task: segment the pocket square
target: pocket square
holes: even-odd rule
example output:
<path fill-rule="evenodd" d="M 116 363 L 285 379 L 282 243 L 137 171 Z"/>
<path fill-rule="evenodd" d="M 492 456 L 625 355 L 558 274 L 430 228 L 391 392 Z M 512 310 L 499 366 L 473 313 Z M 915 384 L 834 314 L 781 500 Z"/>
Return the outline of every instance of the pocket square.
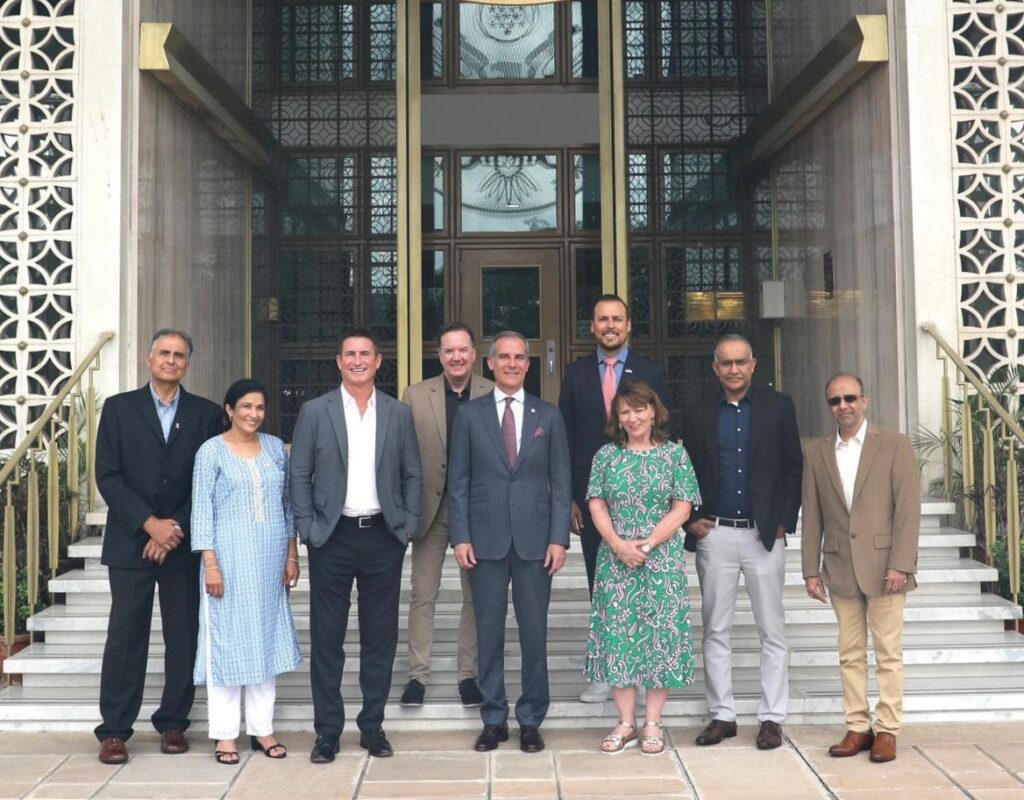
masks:
<path fill-rule="evenodd" d="M 541 438 L 545 436 L 545 432 L 543 428 L 536 428 L 532 437 L 537 438 Z"/>

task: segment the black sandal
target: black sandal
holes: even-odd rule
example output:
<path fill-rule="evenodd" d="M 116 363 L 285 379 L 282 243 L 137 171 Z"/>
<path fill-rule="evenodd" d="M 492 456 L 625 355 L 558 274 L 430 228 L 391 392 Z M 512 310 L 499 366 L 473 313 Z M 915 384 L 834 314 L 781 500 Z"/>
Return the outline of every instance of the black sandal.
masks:
<path fill-rule="evenodd" d="M 272 759 L 284 759 L 287 755 L 287 747 L 279 742 L 277 742 L 267 747 L 265 747 L 261 744 L 256 736 L 250 736 L 252 751 L 262 751 L 265 756 Z"/>
<path fill-rule="evenodd" d="M 217 763 L 225 765 L 234 766 L 240 764 L 240 755 L 237 750 L 233 751 L 217 750 L 215 749 L 214 755 Z"/>

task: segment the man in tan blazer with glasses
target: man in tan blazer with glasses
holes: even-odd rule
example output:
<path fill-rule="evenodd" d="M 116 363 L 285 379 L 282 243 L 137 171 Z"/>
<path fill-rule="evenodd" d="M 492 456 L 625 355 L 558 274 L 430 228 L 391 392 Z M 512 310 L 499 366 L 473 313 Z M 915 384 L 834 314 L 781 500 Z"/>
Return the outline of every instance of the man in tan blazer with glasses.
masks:
<path fill-rule="evenodd" d="M 825 603 L 830 593 L 839 628 L 838 643 L 847 734 L 828 750 L 833 757 L 849 757 L 869 749 L 871 762 L 893 761 L 902 719 L 903 662 L 902 653 L 903 614 L 907 592 L 915 587 L 920 519 L 920 485 L 913 448 L 907 435 L 866 422 L 867 398 L 860 377 L 838 373 L 826 385 L 826 400 L 838 427 L 835 432 L 806 444 L 802 491 L 802 567 L 808 595 Z M 876 657 L 876 680 L 880 691 L 873 729 L 868 701 L 867 637 L 870 626 Z"/>

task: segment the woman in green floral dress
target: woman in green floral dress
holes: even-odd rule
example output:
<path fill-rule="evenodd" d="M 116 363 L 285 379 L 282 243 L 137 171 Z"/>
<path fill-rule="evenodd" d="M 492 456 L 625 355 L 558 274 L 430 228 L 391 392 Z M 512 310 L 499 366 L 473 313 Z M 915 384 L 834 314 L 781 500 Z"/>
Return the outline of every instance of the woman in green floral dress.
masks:
<path fill-rule="evenodd" d="M 629 383 L 614 396 L 608 433 L 612 441 L 595 454 L 588 491 L 589 509 L 603 541 L 598 553 L 585 672 L 590 681 L 610 684 L 619 714 L 619 725 L 601 742 L 602 753 L 617 753 L 638 742 L 635 713 L 637 687 L 646 688 L 646 719 L 640 741 L 641 753 L 655 755 L 665 750 L 661 714 L 670 688 L 691 684 L 694 670 L 689 598 L 680 528 L 700 499 L 697 481 L 685 448 L 668 440 L 665 428 L 669 414 L 651 387 L 640 381 Z"/>

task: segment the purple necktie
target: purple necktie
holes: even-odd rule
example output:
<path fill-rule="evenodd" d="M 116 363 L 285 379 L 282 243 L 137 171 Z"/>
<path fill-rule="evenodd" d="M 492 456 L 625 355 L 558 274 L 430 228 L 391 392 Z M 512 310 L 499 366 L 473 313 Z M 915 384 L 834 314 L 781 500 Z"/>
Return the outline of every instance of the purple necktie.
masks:
<path fill-rule="evenodd" d="M 503 415 L 501 425 L 502 435 L 510 467 L 514 467 L 517 459 L 517 448 L 515 422 L 512 407 L 513 397 L 505 397 L 506 406 Z"/>

